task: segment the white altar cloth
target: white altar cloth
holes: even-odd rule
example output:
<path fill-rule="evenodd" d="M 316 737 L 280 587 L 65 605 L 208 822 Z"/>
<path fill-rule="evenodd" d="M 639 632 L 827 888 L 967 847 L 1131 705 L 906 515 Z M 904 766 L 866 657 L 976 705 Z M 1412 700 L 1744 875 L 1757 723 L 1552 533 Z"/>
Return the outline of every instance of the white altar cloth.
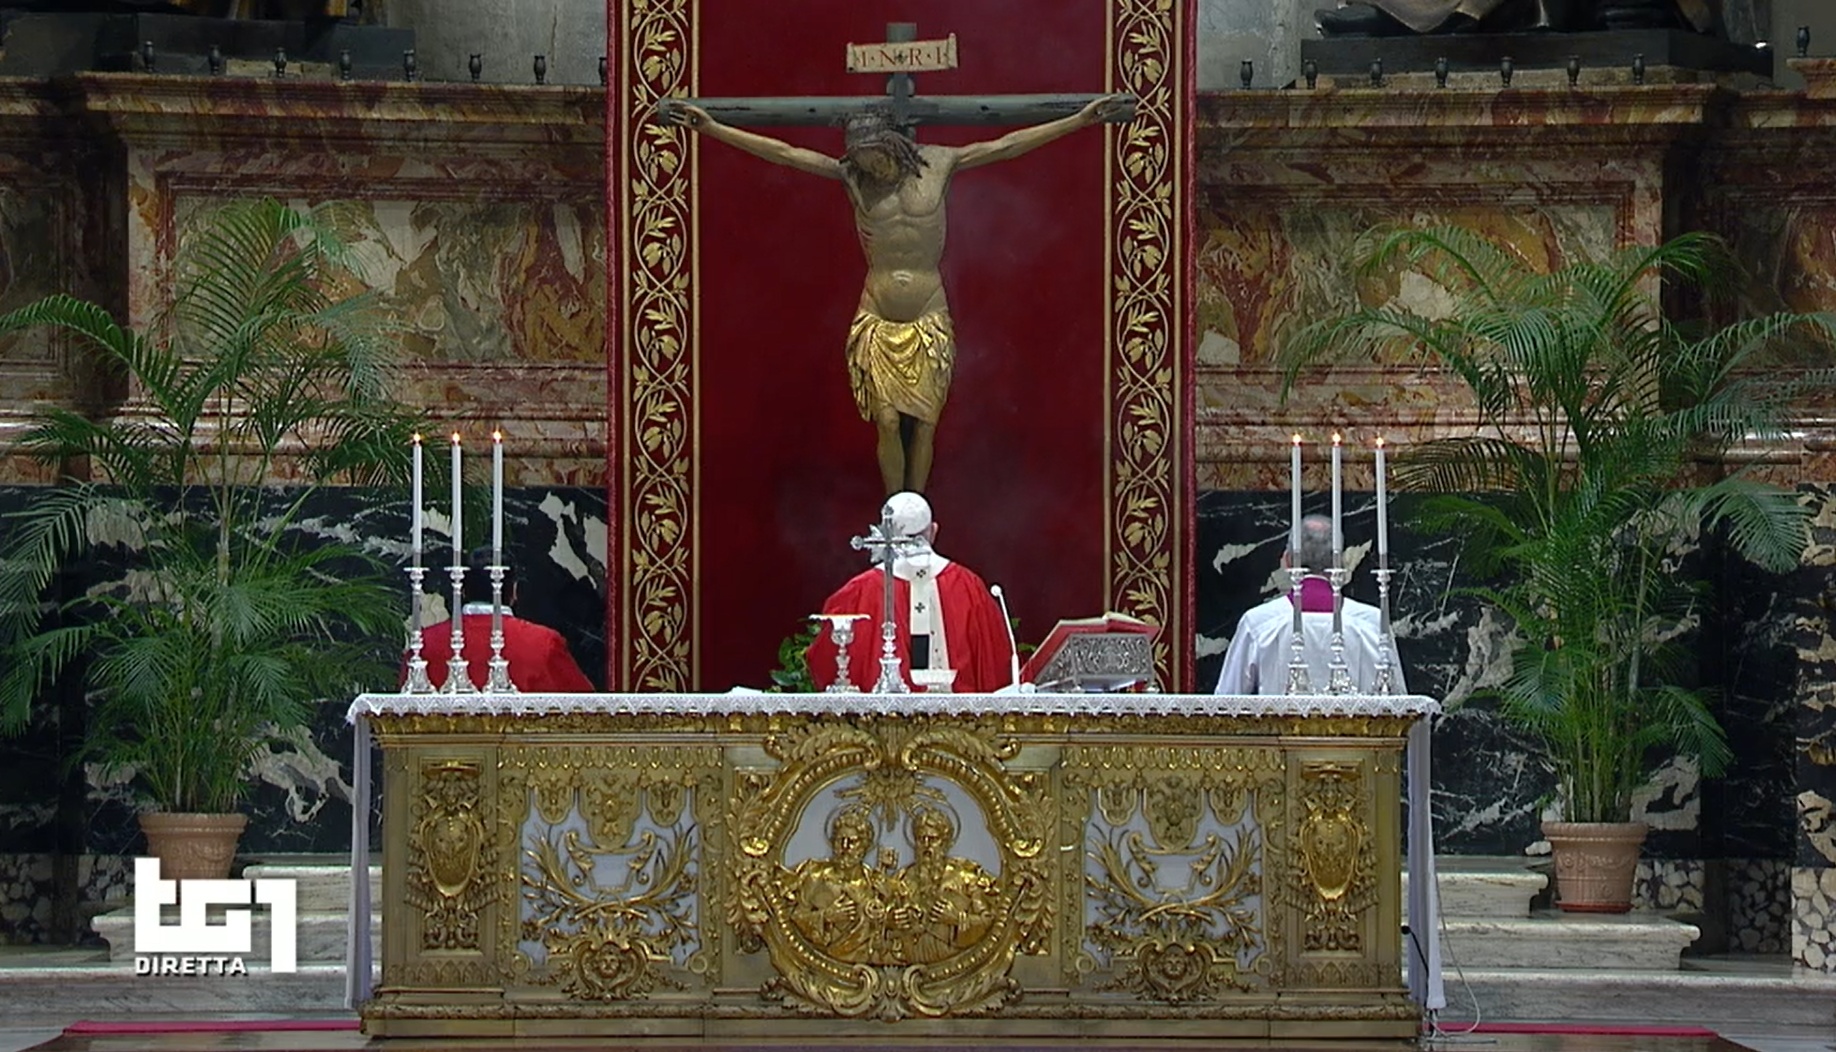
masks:
<path fill-rule="evenodd" d="M 1409 879 L 1405 970 L 1412 998 L 1429 1012 L 1445 1007 L 1430 794 L 1431 718 L 1442 711 L 1439 701 L 1422 695 L 1237 695 L 1138 693 L 1001 693 L 991 694 L 791 694 L 757 693 L 701 694 L 363 694 L 350 705 L 346 718 L 355 725 L 353 768 L 351 924 L 347 953 L 347 1006 L 355 1010 L 371 996 L 373 963 L 370 945 L 369 824 L 372 774 L 369 717 L 383 715 L 532 715 L 572 713 L 651 715 L 1174 715 L 1253 718 L 1261 716 L 1416 717 L 1407 740 L 1408 854 Z"/>

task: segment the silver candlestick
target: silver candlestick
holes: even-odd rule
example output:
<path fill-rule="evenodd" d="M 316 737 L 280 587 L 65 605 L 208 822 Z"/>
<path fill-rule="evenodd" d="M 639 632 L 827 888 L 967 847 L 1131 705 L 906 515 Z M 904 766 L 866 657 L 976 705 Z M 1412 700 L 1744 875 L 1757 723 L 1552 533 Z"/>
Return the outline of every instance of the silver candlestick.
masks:
<path fill-rule="evenodd" d="M 1345 658 L 1345 646 L 1343 628 L 1343 588 L 1349 577 L 1349 572 L 1340 565 L 1326 571 L 1333 595 L 1333 617 L 1331 641 L 1331 655 L 1327 693 L 1337 695 L 1353 693 L 1352 679 Z M 1335 554 L 1335 563 L 1341 562 L 1342 556 Z"/>
<path fill-rule="evenodd" d="M 492 585 L 491 656 L 488 667 L 488 679 L 483 688 L 483 693 L 496 694 L 518 693 L 518 689 L 510 678 L 507 661 L 502 654 L 504 644 L 502 587 L 506 569 L 502 562 L 501 552 L 493 552 L 493 563 L 488 569 Z"/>
<path fill-rule="evenodd" d="M 406 694 L 429 694 L 434 692 L 427 670 L 428 666 L 423 654 L 423 638 L 421 620 L 424 595 L 423 580 L 426 571 L 420 564 L 420 552 L 416 550 L 408 574 L 411 584 L 411 604 L 407 639 L 409 654 L 406 679 L 401 691 Z"/>
<path fill-rule="evenodd" d="M 1296 559 L 1291 559 L 1290 573 L 1290 596 L 1293 607 L 1293 627 L 1291 638 L 1286 694 L 1291 695 L 1304 695 L 1312 693 L 1309 670 L 1305 655 L 1303 608 L 1303 586 L 1306 570 Z"/>
<path fill-rule="evenodd" d="M 1378 659 L 1375 674 L 1374 693 L 1380 695 L 1392 695 L 1397 693 L 1390 604 L 1390 583 L 1393 572 L 1387 565 L 1387 558 L 1380 557 L 1380 566 L 1374 573 L 1378 586 L 1380 619 Z"/>
<path fill-rule="evenodd" d="M 476 694 L 477 689 L 470 676 L 468 664 L 464 655 L 463 602 L 463 584 L 466 568 L 462 565 L 456 565 L 449 568 L 452 583 L 451 634 L 451 655 L 448 662 L 448 672 L 442 692 L 450 694 Z"/>

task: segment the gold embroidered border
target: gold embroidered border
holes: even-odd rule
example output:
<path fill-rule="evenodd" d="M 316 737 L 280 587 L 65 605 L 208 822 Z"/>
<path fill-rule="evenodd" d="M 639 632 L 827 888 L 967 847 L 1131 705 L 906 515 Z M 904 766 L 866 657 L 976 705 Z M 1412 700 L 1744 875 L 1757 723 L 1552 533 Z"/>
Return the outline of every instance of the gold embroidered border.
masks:
<path fill-rule="evenodd" d="M 692 94 L 691 0 L 653 0 L 623 6 L 623 53 L 619 76 L 624 134 L 615 137 L 615 185 L 623 197 L 618 237 L 623 285 L 623 405 L 614 407 L 621 425 L 613 444 L 614 478 L 622 478 L 619 519 L 623 542 L 615 556 L 624 560 L 615 639 L 614 681 L 628 690 L 680 691 L 689 689 L 692 658 L 692 521 L 694 354 L 691 310 L 695 299 L 690 208 L 693 178 L 686 129 L 662 126 L 649 119 L 658 98 Z"/>
<path fill-rule="evenodd" d="M 693 93 L 693 0 L 651 0 L 622 7 L 625 49 L 618 78 L 623 106 L 616 186 L 624 198 L 619 231 L 625 359 L 613 477 L 624 480 L 619 488 L 622 572 L 615 576 L 614 684 L 629 690 L 689 690 L 693 663 L 693 510 L 695 237 L 690 214 L 693 177 L 686 131 L 648 121 L 657 98 Z M 1181 579 L 1186 528 L 1181 493 L 1183 308 L 1180 162 L 1185 58 L 1179 36 L 1187 5 L 1151 0 L 1114 0 L 1111 10 L 1111 84 L 1142 99 L 1135 121 L 1114 135 L 1108 206 L 1110 274 L 1108 409 L 1111 436 L 1106 488 L 1112 513 L 1106 525 L 1109 605 L 1163 625 L 1156 656 L 1161 684 L 1179 689 L 1187 628 Z"/>
<path fill-rule="evenodd" d="M 1156 0 L 1114 0 L 1111 82 L 1115 90 L 1132 92 L 1141 99 L 1134 121 L 1118 129 L 1113 138 L 1108 208 L 1111 251 L 1111 286 L 1108 395 L 1110 430 L 1107 488 L 1110 508 L 1108 593 L 1111 606 L 1162 626 L 1155 657 L 1161 683 L 1179 690 L 1184 674 L 1182 641 L 1187 635 L 1180 549 L 1186 528 L 1181 486 L 1183 353 L 1181 197 L 1182 103 L 1185 59 L 1179 24 L 1187 5 Z"/>

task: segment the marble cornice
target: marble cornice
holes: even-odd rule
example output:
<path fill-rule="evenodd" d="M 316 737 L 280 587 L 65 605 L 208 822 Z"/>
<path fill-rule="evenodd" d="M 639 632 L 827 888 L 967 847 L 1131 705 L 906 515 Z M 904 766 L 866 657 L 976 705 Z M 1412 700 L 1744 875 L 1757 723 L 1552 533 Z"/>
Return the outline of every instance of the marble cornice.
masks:
<path fill-rule="evenodd" d="M 47 80 L 35 78 L 0 77 L 0 144 L 11 146 L 39 146 L 68 145 L 71 140 L 83 137 L 81 128 L 71 122 L 58 94 Z"/>
<path fill-rule="evenodd" d="M 1464 151 L 1492 147 L 1521 151 L 1527 139 L 1541 144 L 1610 147 L 1666 144 L 1694 136 L 1719 123 L 1737 95 L 1716 85 L 1687 83 L 1621 87 L 1484 89 L 1344 88 L 1333 89 L 1202 93 L 1198 101 L 1198 130 L 1201 143 L 1236 151 L 1285 152 L 1297 149 L 1361 150 L 1457 145 Z"/>
<path fill-rule="evenodd" d="M 0 119 L 15 127 L 23 117 L 38 136 L 69 139 L 105 129 L 130 144 L 188 146 L 382 142 L 398 144 L 523 147 L 533 143 L 597 154 L 603 142 L 604 89 L 592 87 L 170 76 L 127 73 L 85 73 L 49 79 L 0 78 Z"/>

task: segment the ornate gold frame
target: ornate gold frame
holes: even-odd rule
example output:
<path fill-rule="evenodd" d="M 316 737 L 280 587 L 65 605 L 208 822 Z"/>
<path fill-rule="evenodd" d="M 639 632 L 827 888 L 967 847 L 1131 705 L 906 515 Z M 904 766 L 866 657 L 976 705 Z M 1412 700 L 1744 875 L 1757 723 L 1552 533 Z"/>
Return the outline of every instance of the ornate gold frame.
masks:
<path fill-rule="evenodd" d="M 697 550 L 699 499 L 696 478 L 698 336 L 694 153 L 686 132 L 649 121 L 658 98 L 697 95 L 695 44 L 701 25 L 699 0 L 610 4 L 611 86 L 608 97 L 608 245 L 616 260 L 609 292 L 609 498 L 614 534 L 608 569 L 608 632 L 611 690 L 682 691 L 695 686 L 699 640 Z M 1140 96 L 1137 120 L 1109 135 L 1106 234 L 1110 294 L 1105 329 L 1107 456 L 1104 481 L 1105 589 L 1109 605 L 1162 625 L 1156 657 L 1165 689 L 1184 690 L 1191 660 L 1190 560 L 1189 311 L 1185 266 L 1189 155 L 1191 1 L 1107 0 L 1108 87 Z"/>

